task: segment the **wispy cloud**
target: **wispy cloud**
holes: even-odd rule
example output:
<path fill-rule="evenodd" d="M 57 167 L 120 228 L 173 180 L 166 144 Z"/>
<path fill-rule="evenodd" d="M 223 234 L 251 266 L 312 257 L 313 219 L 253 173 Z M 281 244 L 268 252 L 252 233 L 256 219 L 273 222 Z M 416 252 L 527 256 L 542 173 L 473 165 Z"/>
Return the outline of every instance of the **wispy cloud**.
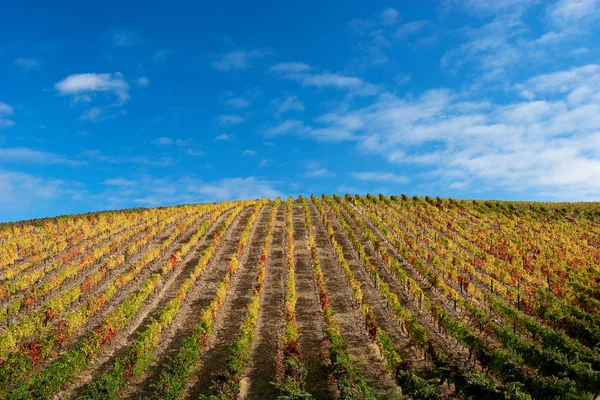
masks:
<path fill-rule="evenodd" d="M 151 207 L 165 205 L 207 202 L 216 202 L 228 200 L 253 199 L 260 198 L 274 198 L 284 196 L 277 188 L 278 182 L 267 180 L 254 176 L 244 177 L 226 178 L 215 181 L 205 181 L 193 178 L 162 178 L 152 177 L 130 178 L 118 178 L 105 180 L 106 191 L 100 197 L 109 201 L 112 207 L 118 207 L 131 202 L 138 205 Z"/>
<path fill-rule="evenodd" d="M 262 168 L 263 168 L 269 164 L 273 163 L 273 160 L 264 158 L 266 159 L 261 159 L 259 163 L 259 167 Z"/>
<path fill-rule="evenodd" d="M 83 121 L 94 122 L 98 122 L 119 117 L 127 115 L 124 110 L 118 110 L 114 111 L 114 109 L 98 107 L 92 107 L 80 115 L 79 119 Z"/>
<path fill-rule="evenodd" d="M 158 146 L 166 146 L 175 145 L 181 147 L 188 147 L 193 145 L 194 144 L 194 140 L 190 139 L 184 139 L 178 138 L 174 139 L 169 137 L 163 136 L 151 140 L 151 143 Z"/>
<path fill-rule="evenodd" d="M 305 73 L 313 69 L 311 66 L 307 64 L 299 62 L 283 62 L 272 66 L 269 70 L 273 73 L 280 74 L 296 74 Z"/>
<path fill-rule="evenodd" d="M 373 182 L 401 183 L 407 183 L 411 180 L 408 177 L 388 172 L 354 172 L 349 175 L 360 181 Z"/>
<path fill-rule="evenodd" d="M 249 156 L 253 156 L 256 155 L 256 151 L 249 149 L 243 151 L 243 155 Z"/>
<path fill-rule="evenodd" d="M 596 0 L 560 0 L 554 5 L 550 7 L 549 12 L 550 16 L 554 22 L 565 25 L 578 24 L 585 20 L 590 21 L 600 19 L 600 15 L 598 15 L 599 7 L 600 6 Z"/>
<path fill-rule="evenodd" d="M 58 82 L 54 85 L 55 89 L 62 95 L 70 95 L 76 97 L 84 95 L 89 96 L 99 92 L 112 93 L 117 97 L 117 101 L 116 105 L 123 105 L 129 98 L 129 84 L 124 80 L 123 76 L 119 71 L 113 74 L 109 73 L 87 73 L 70 75 Z"/>
<path fill-rule="evenodd" d="M 150 86 L 150 79 L 147 77 L 144 76 L 139 78 L 135 81 L 136 86 L 145 88 Z"/>
<path fill-rule="evenodd" d="M 388 9 L 383 10 L 380 15 L 380 18 L 381 24 L 386 25 L 394 25 L 397 21 L 400 14 L 398 11 L 392 8 L 388 8 Z"/>
<path fill-rule="evenodd" d="M 246 98 L 239 96 L 241 97 L 233 97 L 226 100 L 225 103 L 227 105 L 234 108 L 244 108 L 248 107 L 251 103 Z"/>
<path fill-rule="evenodd" d="M 237 93 L 230 91 L 223 94 L 222 98 L 225 108 L 230 109 L 247 109 L 261 97 L 262 91 L 260 87 L 256 86 L 246 90 L 242 93 Z"/>
<path fill-rule="evenodd" d="M 348 26 L 352 32 L 359 35 L 363 35 L 375 29 L 388 26 L 392 26 L 396 24 L 401 14 L 395 8 L 388 8 L 383 10 L 379 13 L 370 17 L 372 18 L 360 18 L 349 21 Z"/>
<path fill-rule="evenodd" d="M 267 48 L 265 49 L 255 49 L 248 51 L 235 51 L 225 54 L 220 55 L 217 60 L 213 61 L 212 66 L 217 70 L 221 71 L 242 70 L 249 69 L 252 65 L 253 60 L 272 54 L 272 50 Z"/>
<path fill-rule="evenodd" d="M 84 164 L 84 162 L 70 159 L 66 157 L 52 153 L 21 147 L 17 148 L 0 148 L 0 163 L 15 163 L 38 164 L 45 164 L 49 165 L 54 164 L 59 164 L 73 166 L 78 166 Z"/>
<path fill-rule="evenodd" d="M 175 144 L 178 146 L 183 147 L 188 147 L 193 145 L 194 144 L 194 140 L 190 139 L 183 139 L 179 138 L 175 140 Z"/>
<path fill-rule="evenodd" d="M 173 144 L 174 142 L 171 138 L 165 137 L 158 137 L 160 138 L 153 139 L 151 142 L 152 144 L 160 146 L 164 146 Z"/>
<path fill-rule="evenodd" d="M 271 101 L 270 106 L 274 113 L 278 117 L 287 112 L 292 111 L 303 112 L 305 109 L 304 104 L 299 100 L 297 96 L 286 96 L 288 97 L 275 99 Z"/>
<path fill-rule="evenodd" d="M 172 165 L 174 161 L 170 156 L 150 156 L 138 154 L 134 155 L 111 155 L 103 154 L 99 149 L 88 149 L 80 152 L 80 158 L 91 161 L 116 165 L 123 164 L 132 164 L 141 166 L 156 167 L 164 167 Z"/>
<path fill-rule="evenodd" d="M 229 126 L 243 123 L 245 120 L 245 118 L 241 116 L 233 114 L 227 114 L 225 115 L 220 115 L 216 117 L 217 123 L 222 126 Z"/>
<path fill-rule="evenodd" d="M 222 134 L 217 136 L 213 139 L 216 141 L 231 141 L 235 140 L 235 136 L 230 134 Z"/>
<path fill-rule="evenodd" d="M 348 91 L 355 95 L 368 96 L 377 94 L 380 89 L 375 85 L 369 83 L 359 77 L 343 75 L 345 74 L 332 73 L 328 71 L 317 71 L 306 64 L 294 62 L 276 64 L 269 69 L 277 78 L 296 81 L 307 87 L 326 88 L 330 88 Z"/>
<path fill-rule="evenodd" d="M 196 157 L 201 157 L 205 155 L 205 152 L 197 149 L 188 149 L 186 153 L 191 156 Z"/>
<path fill-rule="evenodd" d="M 316 161 L 309 161 L 305 163 L 306 170 L 303 175 L 304 178 L 332 178 L 336 175 L 327 169 L 328 168 L 323 167 L 321 163 Z"/>
<path fill-rule="evenodd" d="M 4 128 L 14 126 L 15 122 L 6 117 L 12 115 L 14 111 L 13 107 L 3 102 L 0 102 L 0 128 Z"/>
<path fill-rule="evenodd" d="M 472 66 L 480 76 L 479 81 L 493 84 L 500 80 L 512 76 L 508 73 L 521 71 L 530 64 L 537 67 L 555 64 L 557 46 L 571 43 L 579 37 L 589 34 L 595 28 L 591 23 L 600 21 L 600 13 L 595 0 L 558 1 L 547 6 L 548 19 L 540 32 L 527 22 L 530 10 L 538 1 L 516 1 L 488 2 L 478 1 L 458 2 L 460 10 L 468 10 L 484 16 L 482 24 L 464 27 L 456 33 L 465 36 L 467 40 L 445 53 L 441 60 L 442 69 L 453 74 Z"/>
<path fill-rule="evenodd" d="M 15 215 L 19 215 L 20 211 L 28 214 L 33 213 L 39 217 L 43 217 L 47 211 L 48 207 L 55 201 L 60 201 L 64 204 L 69 200 L 81 193 L 80 183 L 75 182 L 35 175 L 23 172 L 0 169 L 0 210 L 7 214 L 2 214 L 1 218 L 5 221 L 15 219 Z M 57 208 L 67 212 L 68 210 L 57 205 Z"/>
<path fill-rule="evenodd" d="M 381 95 L 377 101 L 366 107 L 327 113 L 318 119 L 329 129 L 345 131 L 347 140 L 360 140 L 359 151 L 383 156 L 390 164 L 415 166 L 428 170 L 428 179 L 451 188 L 466 187 L 466 182 L 483 187 L 494 187 L 515 191 L 528 190 L 549 193 L 555 190 L 555 198 L 566 199 L 566 193 L 577 193 L 586 199 L 600 194 L 600 66 L 590 65 L 534 77 L 514 87 L 519 91 L 528 90 L 533 99 L 509 104 L 491 104 L 486 100 L 467 101 L 460 95 L 446 89 L 431 90 L 415 98 L 402 98 L 389 94 Z M 310 138 L 312 128 L 297 121 Z M 377 175 L 354 175 L 359 178 L 379 179 Z M 393 178 L 390 174 L 378 176 Z"/>
<path fill-rule="evenodd" d="M 140 35 L 136 31 L 125 29 L 117 29 L 113 30 L 109 30 L 107 33 L 113 45 L 117 47 L 130 47 L 138 45 L 142 43 L 142 39 Z"/>
<path fill-rule="evenodd" d="M 84 112 L 80 117 L 81 120 L 88 121 L 95 121 L 99 119 L 102 113 L 102 109 L 99 107 L 94 107 Z"/>
<path fill-rule="evenodd" d="M 14 64 L 24 69 L 28 70 L 37 69 L 41 66 L 39 60 L 31 58 L 17 58 L 14 60 Z"/>
<path fill-rule="evenodd" d="M 349 140 L 358 140 L 358 138 L 351 130 L 340 127 L 332 126 L 328 126 L 314 127 L 306 125 L 303 121 L 298 120 L 288 119 L 269 127 L 264 130 L 264 134 L 268 136 L 290 135 L 294 135 L 306 138 L 311 138 L 318 141 L 325 142 L 339 142 Z"/>
<path fill-rule="evenodd" d="M 131 187 L 135 186 L 136 182 L 132 180 L 129 180 L 121 178 L 111 178 L 113 179 L 108 179 L 101 182 L 105 185 L 113 186 L 126 187 Z"/>
<path fill-rule="evenodd" d="M 424 29 L 431 25 L 431 22 L 424 20 L 416 20 L 403 24 L 397 28 L 393 34 L 393 37 L 398 40 L 405 40 L 409 38 L 414 35 L 422 33 Z"/>

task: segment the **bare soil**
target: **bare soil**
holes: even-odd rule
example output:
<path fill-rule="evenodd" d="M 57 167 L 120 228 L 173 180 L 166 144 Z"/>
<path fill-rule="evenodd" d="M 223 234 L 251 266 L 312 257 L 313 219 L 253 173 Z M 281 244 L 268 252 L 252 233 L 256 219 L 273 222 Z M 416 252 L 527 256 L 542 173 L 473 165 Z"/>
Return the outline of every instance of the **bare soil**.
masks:
<path fill-rule="evenodd" d="M 285 236 L 285 205 L 280 205 L 275 218 L 270 254 L 267 259 L 267 269 L 263 289 L 261 293 L 261 306 L 258 315 L 250 358 L 245 376 L 242 382 L 242 392 L 238 398 L 258 399 L 273 398 L 278 394 L 273 382 L 279 381 L 278 376 L 281 372 L 281 361 L 283 354 L 282 344 L 280 337 L 283 333 L 285 314 L 285 300 L 287 276 Z"/>
<path fill-rule="evenodd" d="M 177 315 L 167 329 L 162 333 L 160 346 L 156 349 L 154 361 L 148 373 L 141 377 L 132 381 L 122 394 L 122 398 L 136 398 L 151 394 L 150 393 L 152 383 L 156 382 L 162 369 L 161 362 L 176 354 L 182 339 L 190 335 L 194 326 L 198 321 L 202 310 L 209 305 L 215 295 L 218 282 L 222 280 L 226 274 L 229 261 L 236 251 L 239 238 L 252 212 L 252 208 L 248 207 L 235 218 L 221 239 L 221 243 L 203 273 L 198 279 L 196 283 L 189 291 L 185 302 L 180 309 Z"/>
<path fill-rule="evenodd" d="M 228 358 L 228 348 L 235 341 L 240 326 L 246 315 L 247 308 L 251 300 L 261 246 L 264 240 L 271 206 L 266 206 L 261 209 L 260 214 L 255 222 L 256 227 L 244 251 L 244 256 L 231 282 L 228 295 L 214 323 L 213 333 L 206 343 L 197 377 L 191 384 L 186 393 L 186 398 L 197 398 L 199 394 L 210 394 L 212 383 L 217 374 L 222 371 Z"/>
<path fill-rule="evenodd" d="M 336 312 L 335 317 L 339 324 L 342 336 L 346 342 L 353 361 L 368 384 L 379 399 L 397 399 L 401 394 L 401 390 L 387 369 L 385 360 L 381 355 L 377 346 L 369 338 L 366 332 L 364 317 L 361 310 L 357 308 L 352 297 L 351 290 L 341 269 L 337 262 L 337 258 L 327 236 L 326 230 L 315 205 L 311 203 L 309 209 L 314 230 L 313 232 L 318 250 L 327 291 L 330 295 L 332 309 Z"/>

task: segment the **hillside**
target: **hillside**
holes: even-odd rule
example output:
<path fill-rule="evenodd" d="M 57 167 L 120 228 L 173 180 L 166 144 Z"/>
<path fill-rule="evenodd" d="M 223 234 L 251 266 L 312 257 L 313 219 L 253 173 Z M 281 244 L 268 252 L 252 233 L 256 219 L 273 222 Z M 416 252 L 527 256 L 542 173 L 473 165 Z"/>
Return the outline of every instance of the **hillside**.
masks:
<path fill-rule="evenodd" d="M 106 212 L 0 224 L 0 397 L 9 399 L 44 398 L 150 398 L 287 399 L 464 398 L 559 399 L 596 397 L 600 390 L 600 206 L 595 203 L 547 203 L 471 201 L 447 199 L 348 195 L 332 197 L 244 201 Z"/>

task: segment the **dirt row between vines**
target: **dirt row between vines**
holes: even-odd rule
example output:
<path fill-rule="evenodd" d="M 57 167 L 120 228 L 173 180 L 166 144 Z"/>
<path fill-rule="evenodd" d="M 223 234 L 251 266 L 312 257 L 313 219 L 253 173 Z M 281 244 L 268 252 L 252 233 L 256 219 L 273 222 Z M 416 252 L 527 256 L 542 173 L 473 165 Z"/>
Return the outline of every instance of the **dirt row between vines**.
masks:
<path fill-rule="evenodd" d="M 295 204 L 293 210 L 293 216 L 294 244 L 296 268 L 295 272 L 297 296 L 296 312 L 300 349 L 304 365 L 307 369 L 306 384 L 307 391 L 317 400 L 330 398 L 330 394 L 334 391 L 332 384 L 328 378 L 329 370 L 329 357 L 327 348 L 323 342 L 324 336 L 323 331 L 324 325 L 316 287 L 316 281 L 309 249 L 307 228 L 305 224 L 303 208 L 299 204 Z"/>
<path fill-rule="evenodd" d="M 397 294 L 403 306 L 409 310 L 411 314 L 419 319 L 419 322 L 429 330 L 437 346 L 441 348 L 451 349 L 463 359 L 467 360 L 469 357 L 467 349 L 462 346 L 457 346 L 452 338 L 440 333 L 432 316 L 424 307 L 420 308 L 412 295 L 408 295 L 400 283 L 387 268 L 378 266 L 383 273 L 381 273 L 382 279 L 389 284 L 392 291 Z M 465 317 L 460 308 L 454 309 L 453 303 L 431 286 L 424 277 L 405 260 L 381 233 L 376 227 L 374 227 L 369 219 L 363 216 L 363 220 L 372 231 L 383 246 L 387 248 L 388 252 L 401 263 L 402 267 L 408 276 L 415 280 L 428 298 L 434 303 L 442 307 L 447 311 L 449 315 L 456 319 L 466 323 Z M 358 213 L 362 214 L 361 209 L 355 208 Z"/>
<path fill-rule="evenodd" d="M 369 305 L 374 313 L 378 324 L 393 340 L 396 346 L 396 349 L 403 359 L 408 361 L 419 370 L 423 370 L 427 368 L 427 363 L 424 362 L 422 356 L 416 351 L 408 334 L 403 332 L 400 322 L 392 315 L 391 311 L 386 304 L 385 298 L 375 286 L 353 246 L 344 229 L 340 224 L 336 216 L 331 210 L 328 204 L 326 205 L 327 215 L 331 223 L 334 230 L 336 241 L 342 246 L 345 257 L 348 261 L 350 268 L 355 276 L 361 283 L 361 287 L 363 294 L 363 302 Z M 389 283 L 389 278 L 386 273 L 387 269 L 383 263 L 376 255 L 370 245 L 362 241 L 365 251 L 370 262 L 376 269 L 382 279 Z M 360 231 L 350 222 L 348 222 L 354 233 L 361 239 Z M 343 217 L 345 215 L 342 210 Z"/>
<path fill-rule="evenodd" d="M 154 319 L 167 302 L 173 298 L 182 282 L 189 274 L 197 262 L 202 252 L 212 242 L 214 233 L 221 227 L 231 210 L 221 214 L 218 218 L 209 228 L 206 234 L 197 242 L 193 245 L 188 254 L 175 269 L 170 271 L 148 299 L 140 308 L 124 329 L 120 330 L 107 346 L 100 351 L 93 364 L 89 365 L 87 369 L 78 375 L 74 384 L 57 397 L 71 397 L 80 393 L 81 389 L 95 377 L 102 373 L 112 365 L 113 359 L 127 349 L 133 342 L 137 336 L 153 318 Z M 142 270 L 147 277 L 137 277 L 136 284 L 129 287 L 127 291 L 130 294 L 139 289 L 145 278 L 160 271 L 161 266 L 182 244 L 187 242 L 197 230 L 200 224 L 204 219 L 200 218 L 187 230 L 184 235 L 180 235 L 175 243 L 170 246 L 156 262 Z M 119 294 L 121 298 L 116 301 L 111 301 L 111 307 L 102 314 L 107 315 L 127 297 L 120 292 L 126 292 L 120 290 Z M 88 326 L 97 326 L 103 317 L 98 315 L 96 323 Z"/>
<path fill-rule="evenodd" d="M 156 349 L 154 359 L 148 373 L 131 383 L 123 393 L 121 398 L 136 398 L 150 395 L 152 389 L 151 385 L 158 381 L 164 361 L 177 354 L 182 339 L 192 334 L 193 327 L 199 321 L 202 311 L 210 304 L 216 293 L 216 286 L 224 277 L 228 269 L 228 263 L 237 250 L 237 244 L 246 224 L 252 213 L 252 207 L 247 207 L 234 219 L 221 239 L 221 243 L 204 271 L 197 281 L 189 291 L 185 301 L 174 319 L 167 329 L 162 333 L 160 346 Z"/>
<path fill-rule="evenodd" d="M 276 213 L 270 250 L 267 260 L 267 270 L 261 294 L 261 305 L 258 315 L 250 358 L 241 386 L 239 398 L 260 399 L 275 398 L 278 392 L 272 382 L 277 380 L 277 376 L 281 373 L 281 362 L 283 354 L 280 337 L 283 331 L 287 274 L 286 259 L 285 230 L 286 206 L 281 203 Z"/>
<path fill-rule="evenodd" d="M 170 246 L 156 259 L 141 270 L 135 278 L 120 288 L 112 299 L 102 307 L 100 311 L 92 316 L 83 326 L 62 345 L 62 352 L 68 351 L 73 346 L 90 333 L 95 328 L 100 326 L 101 322 L 121 304 L 126 299 L 141 288 L 143 282 L 156 272 L 160 272 L 161 267 L 178 248 L 190 238 L 204 219 L 200 218 L 184 231 L 180 233 Z M 120 272 L 125 272 L 128 268 L 144 256 L 149 251 L 168 237 L 171 232 L 166 232 L 158 237 L 146 246 L 143 252 L 138 252 L 134 260 L 124 269 Z"/>
<path fill-rule="evenodd" d="M 225 366 L 228 356 L 228 348 L 235 341 L 241 324 L 246 315 L 246 310 L 252 296 L 260 251 L 266 232 L 271 206 L 263 206 L 255 222 L 255 226 L 243 254 L 237 271 L 233 276 L 225 301 L 215 321 L 212 335 L 207 341 L 203 351 L 200 367 L 194 379 L 186 391 L 186 398 L 196 398 L 201 394 L 209 394 L 213 379 Z"/>
<path fill-rule="evenodd" d="M 339 322 L 341 334 L 347 344 L 352 360 L 367 383 L 373 390 L 378 399 L 395 399 L 400 395 L 400 389 L 391 375 L 387 370 L 385 361 L 381 355 L 377 346 L 369 338 L 365 329 L 365 321 L 362 312 L 356 305 L 352 298 L 351 289 L 347 283 L 343 272 L 338 264 L 335 252 L 329 241 L 325 226 L 315 205 L 311 202 L 309 208 L 314 234 L 325 282 L 325 286 L 331 300 L 331 306 L 335 313 L 335 318 Z"/>

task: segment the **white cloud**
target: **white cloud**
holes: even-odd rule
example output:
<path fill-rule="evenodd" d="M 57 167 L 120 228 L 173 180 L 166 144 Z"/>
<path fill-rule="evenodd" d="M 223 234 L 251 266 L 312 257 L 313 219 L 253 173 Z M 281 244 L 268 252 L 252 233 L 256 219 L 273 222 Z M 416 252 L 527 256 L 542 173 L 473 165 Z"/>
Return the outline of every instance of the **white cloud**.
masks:
<path fill-rule="evenodd" d="M 164 146 L 173 144 L 173 139 L 166 137 L 161 137 L 154 139 L 150 142 L 155 145 Z"/>
<path fill-rule="evenodd" d="M 367 95 L 375 94 L 378 90 L 376 86 L 365 82 L 362 78 L 347 76 L 334 73 L 325 72 L 320 74 L 308 75 L 302 79 L 303 86 L 327 87 L 343 89 L 356 90 Z"/>
<path fill-rule="evenodd" d="M 191 139 L 174 139 L 167 137 L 162 136 L 164 137 L 159 137 L 152 140 L 151 143 L 158 146 L 169 146 L 175 144 L 176 146 L 183 147 L 188 147 L 193 145 L 194 141 Z"/>
<path fill-rule="evenodd" d="M 235 140 L 235 136 L 230 134 L 222 134 L 217 136 L 213 139 L 216 141 L 231 141 Z"/>
<path fill-rule="evenodd" d="M 150 85 L 150 79 L 147 77 L 141 77 L 137 79 L 135 83 L 137 87 L 149 87 Z"/>
<path fill-rule="evenodd" d="M 39 60 L 31 58 L 18 58 L 14 60 L 14 64 L 22 68 L 27 70 L 36 69 L 40 67 L 40 63 Z"/>
<path fill-rule="evenodd" d="M 216 119 L 219 125 L 225 126 L 229 126 L 242 123 L 245 121 L 245 118 L 241 116 L 233 114 L 228 114 L 224 115 L 221 115 L 216 117 Z"/>
<path fill-rule="evenodd" d="M 366 19 L 353 19 L 347 24 L 352 32 L 358 35 L 364 35 L 374 29 L 387 27 L 395 25 L 400 15 L 398 11 L 393 8 L 386 8 L 378 14 Z"/>
<path fill-rule="evenodd" d="M 387 172 L 354 172 L 350 174 L 356 179 L 361 181 L 372 182 L 380 182 L 399 183 L 403 184 L 408 182 L 411 180 L 405 176 Z"/>
<path fill-rule="evenodd" d="M 268 136 L 276 136 L 284 134 L 297 134 L 302 135 L 306 133 L 309 128 L 305 126 L 303 122 L 299 120 L 286 120 L 278 124 L 267 129 L 265 132 Z"/>
<path fill-rule="evenodd" d="M 45 164 L 49 165 L 54 164 L 58 164 L 76 166 L 84 164 L 83 162 L 69 159 L 63 156 L 47 152 L 40 151 L 28 148 L 18 147 L 20 148 L 0 148 L 0 163 L 16 163 L 39 164 Z"/>
<path fill-rule="evenodd" d="M 14 126 L 15 122 L 5 117 L 12 115 L 14 111 L 13 107 L 3 102 L 0 102 L 0 128 L 4 128 Z"/>
<path fill-rule="evenodd" d="M 188 147 L 194 144 L 194 141 L 191 139 L 176 139 L 175 142 L 176 145 L 182 147 Z"/>
<path fill-rule="evenodd" d="M 200 157 L 205 155 L 205 153 L 203 151 L 195 149 L 188 149 L 187 152 L 188 155 L 195 157 Z"/>
<path fill-rule="evenodd" d="M 571 52 L 572 55 L 581 55 L 590 53 L 590 49 L 585 47 L 580 47 L 572 51 Z"/>
<path fill-rule="evenodd" d="M 84 112 L 80 117 L 81 120 L 88 121 L 95 121 L 99 120 L 99 119 L 102 114 L 102 109 L 99 107 L 94 107 Z"/>
<path fill-rule="evenodd" d="M 348 140 L 354 140 L 359 139 L 350 130 L 335 126 L 317 127 L 306 126 L 302 121 L 289 119 L 291 120 L 285 120 L 280 123 L 265 129 L 264 134 L 268 136 L 291 135 L 296 135 L 301 137 L 310 138 L 323 142 L 338 142 Z"/>
<path fill-rule="evenodd" d="M 10 211 L 10 218 L 14 219 L 12 213 L 16 211 L 27 211 L 35 214 L 40 217 L 44 216 L 43 211 L 50 201 L 62 198 L 66 200 L 75 194 L 77 185 L 78 186 L 76 182 L 70 182 L 58 179 L 46 178 L 22 172 L 5 170 L 0 169 L 0 208 L 4 211 Z"/>
<path fill-rule="evenodd" d="M 398 85 L 400 86 L 408 83 L 411 82 L 412 79 L 410 75 L 400 74 L 399 74 L 394 77 L 394 82 Z"/>
<path fill-rule="evenodd" d="M 259 167 L 262 168 L 273 162 L 273 160 L 269 159 L 261 159 L 260 164 L 259 162 Z"/>
<path fill-rule="evenodd" d="M 392 8 L 389 8 L 381 12 L 380 18 L 381 24 L 386 25 L 391 25 L 395 24 L 397 20 L 399 15 L 398 11 Z"/>
<path fill-rule="evenodd" d="M 254 177 L 240 178 L 223 179 L 214 183 L 202 185 L 196 189 L 199 193 L 217 201 L 264 198 L 262 197 L 271 198 L 281 197 L 282 193 L 277 190 L 273 187 L 276 182 L 269 181 Z"/>
<path fill-rule="evenodd" d="M 395 31 L 393 35 L 395 39 L 401 40 L 405 40 L 411 36 L 421 33 L 425 28 L 431 24 L 429 21 L 423 20 L 416 20 L 418 21 L 413 21 L 403 24 Z"/>
<path fill-rule="evenodd" d="M 154 207 L 168 205 L 207 202 L 219 202 L 229 200 L 254 199 L 266 197 L 271 199 L 284 196 L 276 187 L 280 182 L 266 180 L 255 176 L 245 177 L 226 178 L 211 182 L 188 177 L 176 178 L 171 177 L 161 178 L 147 176 L 138 178 L 117 178 L 104 181 L 106 190 L 97 197 L 105 203 L 107 208 L 116 208 L 130 205 L 132 203 L 142 206 Z"/>
<path fill-rule="evenodd" d="M 284 62 L 275 65 L 270 68 L 271 73 L 281 74 L 296 73 L 301 73 L 309 71 L 313 68 L 307 64 L 299 62 Z"/>
<path fill-rule="evenodd" d="M 57 91 L 63 95 L 69 95 L 73 96 L 88 95 L 98 92 L 106 92 L 114 94 L 117 98 L 117 105 L 123 105 L 129 98 L 129 84 L 123 78 L 121 73 L 117 72 L 113 74 L 109 73 L 99 74 L 95 73 L 73 74 L 58 82 L 54 86 Z"/>
<path fill-rule="evenodd" d="M 11 106 L 3 102 L 0 102 L 0 115 L 12 115 L 14 111 L 14 108 Z"/>
<path fill-rule="evenodd" d="M 80 182 L 60 179 L 12 170 L 0 169 L 0 221 L 4 222 L 51 216 L 62 214 L 72 214 L 77 204 L 89 200 L 89 194 Z M 89 205 L 85 208 L 89 209 Z"/>
<path fill-rule="evenodd" d="M 248 149 L 243 151 L 243 155 L 252 156 L 256 155 L 256 151 Z"/>
<path fill-rule="evenodd" d="M 321 168 L 319 169 L 306 171 L 303 175 L 306 178 L 330 178 L 335 176 L 335 175 L 325 168 Z"/>
<path fill-rule="evenodd" d="M 271 67 L 270 71 L 280 78 L 299 82 L 306 87 L 330 88 L 346 90 L 355 95 L 370 96 L 378 93 L 380 89 L 375 85 L 369 83 L 358 77 L 344 75 L 327 71 L 315 72 L 313 68 L 304 63 L 282 63 Z"/>
<path fill-rule="evenodd" d="M 546 94 L 556 94 L 569 93 L 573 100 L 576 96 L 578 103 L 592 100 L 598 100 L 598 94 L 600 91 L 600 65 L 596 64 L 592 64 L 573 68 L 569 70 L 556 72 L 542 75 L 530 79 L 524 84 L 516 85 L 516 88 L 523 88 L 532 92 L 542 92 Z M 591 98 L 595 96 L 595 99 Z"/>
<path fill-rule="evenodd" d="M 126 187 L 130 187 L 135 186 L 136 182 L 132 180 L 129 180 L 121 178 L 114 178 L 112 179 L 108 179 L 103 181 L 104 186 L 105 185 L 113 186 Z"/>
<path fill-rule="evenodd" d="M 556 66 L 556 54 L 566 46 L 570 47 L 580 39 L 593 32 L 595 28 L 590 22 L 597 22 L 600 18 L 600 12 L 595 1 L 585 0 L 563 1 L 542 3 L 548 12 L 549 22 L 542 25 L 541 30 L 529 22 L 530 10 L 538 1 L 516 1 L 491 2 L 476 0 L 477 1 L 458 2 L 464 9 L 485 16 L 483 24 L 476 26 L 467 26 L 456 32 L 465 36 L 467 40 L 457 47 L 446 52 L 441 59 L 442 69 L 453 74 L 466 67 L 474 67 L 478 75 L 477 84 L 498 85 L 498 82 L 520 72 L 519 76 L 523 76 L 522 72 L 531 69 L 537 73 L 544 65 Z"/>
<path fill-rule="evenodd" d="M 129 47 L 141 44 L 142 42 L 141 36 L 135 31 L 126 29 L 116 29 L 108 31 L 108 34 L 111 40 L 113 45 L 117 47 Z"/>
<path fill-rule="evenodd" d="M 229 106 L 236 108 L 244 108 L 249 106 L 250 102 L 246 99 L 243 97 L 234 97 L 226 100 L 225 103 Z"/>
<path fill-rule="evenodd" d="M 600 196 L 600 66 L 589 65 L 532 78 L 517 86 L 517 90 L 528 90 L 536 99 L 508 104 L 493 104 L 484 100 L 473 101 L 464 97 L 472 94 L 458 94 L 446 89 L 430 90 L 417 97 L 408 96 L 404 99 L 388 93 L 380 95 L 372 105 L 351 109 L 346 106 L 315 119 L 324 126 L 319 129 L 299 121 L 287 121 L 272 129 L 279 134 L 300 132 L 306 137 L 320 140 L 313 133 L 318 129 L 341 132 L 337 137 L 341 140 L 359 140 L 357 149 L 362 152 L 380 155 L 392 164 L 422 168 L 434 182 L 457 190 L 468 182 L 479 188 L 497 188 L 517 192 L 526 190 L 530 193 L 553 193 L 553 199 L 592 199 Z M 401 178 L 395 175 L 380 174 L 360 175 L 354 177 L 376 180 Z"/>
<path fill-rule="evenodd" d="M 456 0 L 453 2 L 448 2 L 448 5 L 453 6 L 467 12 L 467 13 L 482 17 L 499 14 L 508 11 L 513 11 L 532 6 L 539 2 L 539 0 L 498 0 L 494 1 L 484 0 Z"/>
<path fill-rule="evenodd" d="M 295 96 L 287 96 L 286 98 L 280 99 L 275 99 L 271 101 L 270 106 L 271 108 L 278 117 L 285 113 L 289 111 L 294 111 L 303 112 L 305 109 L 304 104 Z"/>
<path fill-rule="evenodd" d="M 549 12 L 552 19 L 561 24 L 575 24 L 580 22 L 585 19 L 599 19 L 598 10 L 598 2 L 595 0 L 560 0 L 553 6 L 551 6 Z"/>
<path fill-rule="evenodd" d="M 212 67 L 220 71 L 243 70 L 250 68 L 253 60 L 272 54 L 272 49 L 254 49 L 250 51 L 234 51 L 220 56 L 218 60 L 216 60 L 212 63 Z"/>
<path fill-rule="evenodd" d="M 124 164 L 133 164 L 142 166 L 165 167 L 173 164 L 173 158 L 163 156 L 159 157 L 150 157 L 143 155 L 127 155 L 115 156 L 102 154 L 98 149 L 88 149 L 81 152 L 80 156 L 90 161 L 106 163 L 115 165 Z"/>
<path fill-rule="evenodd" d="M 323 167 L 321 163 L 316 161 L 309 161 L 305 163 L 306 170 L 303 175 L 304 178 L 331 178 L 335 177 L 335 174 L 329 171 L 327 168 Z"/>

